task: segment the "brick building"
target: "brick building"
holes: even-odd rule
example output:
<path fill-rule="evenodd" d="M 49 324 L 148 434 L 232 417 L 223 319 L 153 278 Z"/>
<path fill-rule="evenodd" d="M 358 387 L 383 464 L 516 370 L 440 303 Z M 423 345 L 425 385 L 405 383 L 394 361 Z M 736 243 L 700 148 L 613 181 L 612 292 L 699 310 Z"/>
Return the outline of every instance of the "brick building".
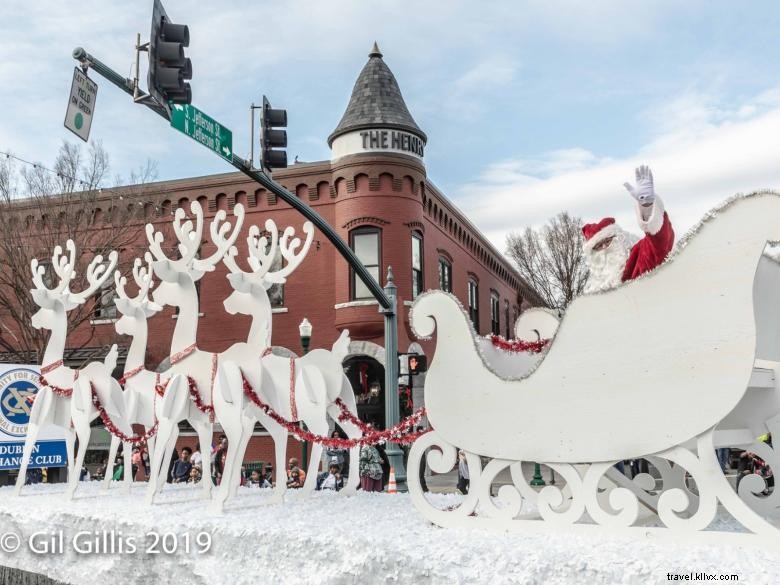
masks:
<path fill-rule="evenodd" d="M 393 75 L 375 44 L 356 82 L 347 108 L 328 141 L 332 153 L 331 160 L 296 164 L 274 173 L 274 179 L 317 210 L 351 246 L 382 285 L 391 266 L 398 289 L 399 351 L 422 351 L 430 355 L 435 344 L 415 341 L 409 326 L 408 311 L 417 293 L 436 287 L 453 292 L 461 301 L 481 335 L 493 332 L 510 337 L 521 309 L 536 302 L 513 267 L 427 177 L 423 154 L 428 138 L 411 116 Z M 376 302 L 323 235 L 316 231 L 309 254 L 281 290 L 274 291 L 273 344 L 300 353 L 299 323 L 306 317 L 313 326 L 311 346 L 329 348 L 344 328 L 349 330 L 352 341 L 344 366 L 356 392 L 360 417 L 380 424 L 384 422 L 384 379 L 383 318 Z M 146 222 L 169 223 L 172 211 L 196 199 L 202 204 L 208 221 L 219 209 L 230 211 L 239 201 L 246 209 L 245 231 L 249 225 L 262 226 L 269 217 L 281 228 L 292 225 L 299 233 L 304 219 L 289 206 L 238 172 L 211 176 L 156 183 L 144 189 L 143 200 L 135 203 L 139 228 Z M 251 318 L 226 315 L 221 303 L 232 291 L 223 265 L 201 279 L 198 346 L 206 351 L 222 351 L 232 343 L 246 339 Z M 153 369 L 166 360 L 176 319 L 171 308 L 150 319 L 147 367 Z M 93 345 L 128 344 L 113 331 L 114 307 L 101 307 L 92 324 Z M 270 460 L 272 451 L 271 441 L 260 432 L 251 442 L 246 460 Z M 411 397 L 415 407 L 423 402 L 422 377 L 416 378 Z M 185 431 L 178 444 L 193 444 L 196 439 Z M 244 233 L 237 242 L 240 254 L 245 254 Z M 291 439 L 288 456 L 301 447 Z M 125 256 L 140 254 L 140 246 Z M 202 254 L 211 253 L 206 241 Z M 404 411 L 412 406 L 403 401 Z"/>

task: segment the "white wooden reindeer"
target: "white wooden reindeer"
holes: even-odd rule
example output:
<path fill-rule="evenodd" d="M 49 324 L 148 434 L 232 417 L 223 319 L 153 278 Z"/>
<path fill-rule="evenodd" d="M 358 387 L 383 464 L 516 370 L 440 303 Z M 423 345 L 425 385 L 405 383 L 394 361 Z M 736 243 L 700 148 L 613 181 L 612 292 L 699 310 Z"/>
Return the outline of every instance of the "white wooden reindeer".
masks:
<path fill-rule="evenodd" d="M 20 494 L 25 481 L 28 462 L 41 428 L 48 425 L 60 426 L 65 432 L 69 475 L 68 495 L 72 496 L 78 483 L 79 473 L 89 439 L 89 421 L 84 429 L 84 419 L 81 415 L 84 397 L 80 391 L 78 381 L 82 381 L 90 391 L 89 402 L 91 406 L 91 386 L 95 387 L 107 411 L 121 423 L 121 404 L 118 408 L 110 380 L 116 357 L 115 345 L 104 363 L 94 362 L 83 369 L 77 370 L 65 366 L 63 360 L 67 334 L 67 313 L 83 303 L 99 289 L 116 266 L 118 256 L 115 251 L 110 252 L 108 265 L 103 265 L 102 255 L 95 256 L 87 268 L 88 287 L 79 293 L 70 292 L 70 284 L 76 274 L 76 249 L 73 241 L 69 239 L 66 243 L 67 255 L 63 255 L 62 246 L 57 246 L 53 253 L 51 266 L 59 282 L 54 288 L 49 288 L 44 281 L 46 268 L 35 259 L 30 262 L 34 286 L 31 292 L 34 301 L 40 308 L 31 318 L 32 327 L 48 329 L 51 333 L 44 354 L 41 373 L 46 382 L 37 393 L 32 409 L 18 478 L 15 487 L 15 494 Z M 78 465 L 74 465 L 74 448 L 77 434 L 80 441 Z M 74 421 L 74 398 L 79 401 L 79 408 Z"/>
<path fill-rule="evenodd" d="M 115 287 L 117 295 L 115 304 L 122 316 L 115 322 L 115 329 L 121 335 L 127 335 L 132 337 L 122 378 L 124 386 L 124 397 L 127 421 L 131 424 L 139 424 L 143 426 L 147 435 L 147 445 L 150 453 L 154 451 L 154 447 L 157 418 L 155 411 L 157 399 L 156 389 L 160 385 L 168 382 L 168 377 L 145 369 L 145 359 L 148 336 L 148 327 L 147 320 L 163 308 L 149 299 L 149 292 L 153 285 L 151 262 L 151 256 L 146 252 L 145 259 L 148 267 L 144 267 L 141 258 L 135 258 L 132 274 L 139 291 L 135 297 L 130 297 L 125 290 L 127 279 L 118 271 L 114 272 Z M 110 468 L 116 456 L 120 440 L 117 436 L 112 436 L 108 460 Z M 125 485 L 129 487 L 132 480 L 131 465 L 126 464 L 124 470 Z M 111 474 L 107 472 L 104 479 L 104 488 L 108 490 L 112 478 Z M 125 441 L 123 449 L 126 458 L 131 451 L 132 444 Z"/>
<path fill-rule="evenodd" d="M 170 380 L 162 398 L 157 402 L 158 430 L 151 463 L 152 468 L 146 500 L 150 503 L 164 484 L 164 477 L 177 436 L 179 420 L 188 420 L 198 435 L 202 451 L 203 477 L 202 482 L 204 497 L 210 496 L 211 482 L 209 475 L 213 426 L 212 387 L 220 354 L 202 351 L 196 347 L 196 339 L 199 311 L 199 301 L 195 283 L 208 271 L 212 271 L 237 238 L 243 224 L 244 212 L 243 206 L 239 204 L 234 208 L 235 224 L 231 232 L 231 224 L 225 221 L 226 213 L 221 209 L 211 222 L 210 231 L 216 250 L 210 257 L 201 259 L 197 257 L 203 233 L 204 220 L 202 207 L 194 200 L 189 208 L 195 217 L 195 224 L 190 220 L 183 222 L 186 214 L 182 208 L 176 210 L 172 226 L 177 239 L 180 258 L 171 260 L 161 248 L 165 237 L 148 223 L 146 229 L 152 255 L 156 259 L 152 263 L 154 272 L 161 281 L 153 293 L 153 300 L 159 304 L 178 307 L 178 314 L 170 351 Z M 192 383 L 192 388 L 187 382 L 188 378 Z"/>
<path fill-rule="evenodd" d="M 238 486 L 241 463 L 256 420 L 260 421 L 273 438 L 275 445 L 276 468 L 281 475 L 285 467 L 287 431 L 244 394 L 243 375 L 259 399 L 288 421 L 303 421 L 314 434 L 325 435 L 328 430 L 327 413 L 337 420 L 340 412 L 335 400 L 340 397 L 354 415 L 356 411 L 354 395 L 348 382 L 344 384 L 342 361 L 347 354 L 349 342 L 348 332 L 344 331 L 331 350 L 317 349 L 296 360 L 271 354 L 272 307 L 267 292 L 273 284 L 282 284 L 304 259 L 313 239 L 313 225 L 307 221 L 302 228 L 307 237 L 302 248 L 300 238 L 291 239 L 296 231 L 288 226 L 280 238 L 275 223 L 270 219 L 264 224 L 271 237 L 261 236 L 257 226 L 251 226 L 247 240 L 251 272 L 243 271 L 236 262 L 237 250 L 233 246 L 223 259 L 230 272 L 228 278 L 234 291 L 223 303 L 229 314 L 244 314 L 253 317 L 246 346 L 253 348 L 266 348 L 260 361 L 247 367 L 224 359 L 218 370 L 214 393 L 214 407 L 230 445 L 239 447 L 229 449 L 222 482 L 214 504 L 220 510 L 228 498 L 234 495 Z M 316 484 L 316 472 L 322 447 L 314 443 L 304 489 L 305 494 L 311 492 Z M 358 447 L 352 452 L 348 484 L 343 491 L 347 493 L 354 492 L 358 482 Z M 280 474 L 272 501 L 281 501 L 286 490 L 286 482 Z M 348 422 L 340 423 L 350 437 L 360 437 L 360 429 Z M 278 251 L 286 263 L 282 268 L 271 270 Z"/>

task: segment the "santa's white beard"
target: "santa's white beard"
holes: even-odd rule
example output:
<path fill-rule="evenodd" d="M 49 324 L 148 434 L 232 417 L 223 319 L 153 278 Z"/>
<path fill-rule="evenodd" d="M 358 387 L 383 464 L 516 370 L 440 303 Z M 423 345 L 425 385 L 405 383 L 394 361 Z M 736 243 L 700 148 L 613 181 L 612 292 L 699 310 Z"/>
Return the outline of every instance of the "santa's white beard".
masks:
<path fill-rule="evenodd" d="M 589 272 L 589 277 L 583 292 L 587 293 L 609 289 L 617 286 L 621 283 L 623 274 L 630 250 L 625 233 L 618 233 L 608 247 L 599 251 L 587 250 L 585 256 Z"/>

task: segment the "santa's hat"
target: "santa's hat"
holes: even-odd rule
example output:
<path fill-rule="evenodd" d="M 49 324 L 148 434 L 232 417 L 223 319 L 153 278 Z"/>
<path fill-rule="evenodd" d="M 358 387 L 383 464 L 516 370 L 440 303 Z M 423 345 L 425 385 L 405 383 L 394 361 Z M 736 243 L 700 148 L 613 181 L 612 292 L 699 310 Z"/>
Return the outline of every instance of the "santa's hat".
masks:
<path fill-rule="evenodd" d="M 582 231 L 585 241 L 583 245 L 584 250 L 588 252 L 592 250 L 596 245 L 605 239 L 616 236 L 620 232 L 620 228 L 617 226 L 613 217 L 607 217 L 596 223 L 590 223 L 583 226 Z"/>

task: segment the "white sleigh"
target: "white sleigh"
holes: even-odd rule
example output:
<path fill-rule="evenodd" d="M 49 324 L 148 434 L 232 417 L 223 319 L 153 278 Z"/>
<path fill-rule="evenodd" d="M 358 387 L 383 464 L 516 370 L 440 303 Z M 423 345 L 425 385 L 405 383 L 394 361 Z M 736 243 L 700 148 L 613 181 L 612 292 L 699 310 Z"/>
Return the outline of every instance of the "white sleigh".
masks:
<path fill-rule="evenodd" d="M 425 380 L 426 411 L 434 431 L 420 438 L 411 449 L 409 467 L 415 469 L 426 450 L 433 471 L 449 471 L 456 460 L 456 448 L 466 450 L 472 489 L 460 507 L 445 511 L 432 507 L 422 493 L 415 473 L 409 476 L 413 502 L 432 521 L 446 526 L 474 524 L 501 529 L 559 526 L 588 530 L 594 525 L 578 523 L 587 515 L 596 523 L 615 529 L 649 534 L 665 528 L 635 527 L 641 506 L 634 489 L 613 488 L 605 499 L 599 496 L 599 483 L 617 460 L 650 457 L 665 479 L 657 505 L 658 520 L 676 535 L 705 530 L 713 521 L 719 503 L 762 544 L 780 547 L 780 531 L 750 508 L 735 493 L 720 470 L 714 450 L 714 430 L 725 418 L 754 418 L 759 423 L 776 414 L 741 405 L 753 373 L 757 345 L 752 283 L 766 243 L 780 239 L 780 196 L 772 192 L 732 199 L 712 213 L 692 233 L 681 240 L 668 260 L 654 272 L 607 292 L 580 297 L 571 304 L 557 332 L 535 369 L 522 360 L 512 378 L 505 367 L 493 368 L 456 298 L 437 290 L 420 296 L 411 311 L 414 330 L 424 338 L 436 332 L 436 351 Z M 568 498 L 559 487 L 549 486 L 537 493 L 529 486 L 520 469 L 521 461 L 540 461 L 552 467 L 566 482 Z M 509 466 L 514 484 L 501 489 L 497 503 L 490 495 L 490 486 L 498 473 Z M 527 501 L 537 505 L 539 520 L 517 521 Z M 697 495 L 693 495 L 685 483 L 683 469 L 695 480 Z M 640 476 L 635 487 L 646 487 L 647 476 Z M 483 468 L 480 456 L 494 459 Z M 721 538 L 725 535 L 706 531 L 706 536 Z"/>

